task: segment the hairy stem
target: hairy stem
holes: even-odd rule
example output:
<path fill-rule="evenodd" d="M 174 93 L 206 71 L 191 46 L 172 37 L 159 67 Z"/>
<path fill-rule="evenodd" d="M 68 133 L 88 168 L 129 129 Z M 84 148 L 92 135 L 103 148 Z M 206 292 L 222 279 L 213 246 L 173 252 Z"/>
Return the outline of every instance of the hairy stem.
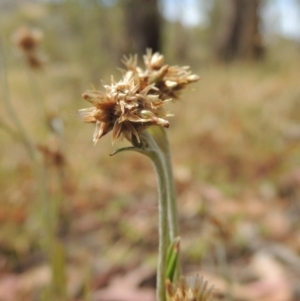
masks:
<path fill-rule="evenodd" d="M 154 167 L 156 174 L 158 186 L 159 202 L 158 201 L 159 215 L 158 227 L 159 231 L 159 250 L 158 259 L 157 282 L 157 301 L 165 301 L 166 295 L 165 283 L 167 275 L 167 257 L 169 244 L 174 242 L 175 238 L 178 237 L 178 226 L 175 189 L 170 152 L 169 146 L 166 133 L 158 127 L 154 127 L 139 133 L 140 141 L 133 139 L 132 141 L 133 147 L 128 147 L 116 150 L 112 155 L 124 151 L 132 150 L 143 154 L 150 158 Z M 179 272 L 178 263 L 175 273 L 178 277 Z"/>
<path fill-rule="evenodd" d="M 154 127 L 149 130 L 155 141 L 160 151 L 163 158 L 165 177 L 166 177 L 167 187 L 168 197 L 167 195 L 168 203 L 168 214 L 169 234 L 170 242 L 173 242 L 175 238 L 179 236 L 179 231 L 177 211 L 176 196 L 175 183 L 174 179 L 173 172 L 170 149 L 166 131 L 160 127 Z"/>
<path fill-rule="evenodd" d="M 176 194 L 174 177 L 173 172 L 173 171 L 170 148 L 166 132 L 164 129 L 160 129 L 163 131 L 164 137 L 164 155 L 166 168 L 165 168 L 168 191 L 168 209 L 169 229 L 170 241 L 172 242 L 179 235 L 179 231 L 177 211 Z"/>
<path fill-rule="evenodd" d="M 167 185 L 164 173 L 164 169 L 161 156 L 157 153 L 152 155 L 152 162 L 154 166 L 156 172 L 158 185 L 159 199 L 159 255 L 158 260 L 157 283 L 157 300 L 161 301 L 165 300 L 165 288 L 166 272 L 167 256 L 168 242 L 169 244 L 168 235 L 167 212 Z"/>
<path fill-rule="evenodd" d="M 166 297 L 166 291 L 165 287 L 167 264 L 167 254 L 169 242 L 168 213 L 168 187 L 165 168 L 166 168 L 165 159 L 157 144 L 152 135 L 145 131 L 141 134 L 141 138 L 143 145 L 135 149 L 137 151 L 148 156 L 151 160 L 155 170 L 157 179 L 158 187 L 159 200 L 158 201 L 158 221 L 159 243 L 158 265 L 157 272 L 157 301 L 165 301 Z"/>

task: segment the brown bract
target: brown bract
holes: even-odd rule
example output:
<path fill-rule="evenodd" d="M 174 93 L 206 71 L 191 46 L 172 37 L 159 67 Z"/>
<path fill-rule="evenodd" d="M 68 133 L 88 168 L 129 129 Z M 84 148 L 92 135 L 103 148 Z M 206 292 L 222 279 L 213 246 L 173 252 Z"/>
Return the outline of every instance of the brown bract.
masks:
<path fill-rule="evenodd" d="M 143 130 L 150 126 L 155 125 L 167 128 L 170 125 L 166 118 L 172 115 L 163 108 L 164 104 L 170 101 L 172 97 L 177 98 L 178 92 L 184 88 L 187 84 L 198 80 L 198 76 L 192 75 L 187 67 L 172 67 L 163 64 L 164 60 L 162 55 L 158 53 L 153 54 L 149 50 L 144 57 L 146 69 L 144 70 L 137 66 L 137 56 L 132 56 L 123 60 L 123 62 L 128 70 L 124 72 L 122 80 L 116 83 L 112 77 L 111 85 L 104 85 L 106 91 L 91 90 L 84 93 L 82 97 L 94 106 L 86 109 L 79 110 L 78 116 L 85 122 L 92 123 L 96 123 L 96 127 L 93 138 L 94 143 L 108 132 L 113 131 L 113 141 L 122 136 L 132 142 L 134 140 L 140 143 L 139 133 Z"/>

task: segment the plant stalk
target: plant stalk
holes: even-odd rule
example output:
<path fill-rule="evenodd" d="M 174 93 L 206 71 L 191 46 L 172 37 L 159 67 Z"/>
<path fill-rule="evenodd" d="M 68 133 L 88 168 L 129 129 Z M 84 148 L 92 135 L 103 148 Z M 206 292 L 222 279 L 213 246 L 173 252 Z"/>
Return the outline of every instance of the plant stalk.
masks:
<path fill-rule="evenodd" d="M 0 70 L 2 69 L 1 75 L 2 81 L 1 79 L 2 85 L 2 93 L 4 104 L 6 107 L 7 112 L 9 116 L 15 125 L 17 129 L 19 135 L 22 140 L 23 143 L 28 152 L 30 158 L 34 161 L 36 158 L 36 156 L 34 148 L 31 142 L 14 109 L 10 98 L 6 68 L 5 63 L 5 52 L 2 38 L 0 32 Z"/>
<path fill-rule="evenodd" d="M 159 247 L 158 261 L 157 276 L 157 301 L 166 301 L 166 292 L 165 285 L 167 265 L 167 253 L 169 242 L 169 237 L 168 218 L 167 220 L 168 212 L 168 186 L 166 177 L 164 157 L 157 144 L 153 138 L 152 135 L 145 131 L 143 137 L 146 143 L 150 146 L 150 150 L 146 152 L 148 156 L 151 160 L 155 170 L 157 179 L 158 187 L 158 193 L 159 197 L 158 202 L 158 217 Z"/>
<path fill-rule="evenodd" d="M 8 79 L 5 63 L 5 51 L 2 37 L 0 32 L 0 79 L 2 96 L 8 117 L 10 118 L 16 129 L 16 131 L 12 130 L 7 124 L 0 120 L 0 126 L 13 136 L 19 138 L 27 151 L 30 158 L 33 164 L 34 172 L 36 177 L 40 195 L 40 211 L 39 222 L 41 223 L 42 245 L 47 255 L 51 265 L 53 278 L 59 276 L 59 279 L 52 279 L 52 289 L 51 293 L 65 296 L 65 291 L 66 285 L 62 281 L 65 277 L 63 269 L 64 252 L 63 247 L 56 238 L 55 234 L 57 222 L 57 208 L 52 208 L 50 200 L 50 194 L 47 185 L 47 172 L 46 168 L 39 159 L 39 157 L 34 145 L 21 122 L 15 109 L 12 104 L 9 88 Z"/>
<path fill-rule="evenodd" d="M 165 301 L 166 297 L 166 292 L 165 283 L 167 275 L 168 261 L 167 263 L 169 245 L 173 243 L 178 236 L 178 226 L 175 189 L 173 173 L 169 146 L 166 133 L 158 127 L 153 127 L 144 131 L 139 134 L 140 141 L 133 139 L 132 141 L 133 147 L 123 148 L 115 151 L 112 155 L 124 151 L 132 150 L 144 154 L 151 160 L 155 170 L 157 179 L 159 199 L 158 204 L 158 213 L 159 251 L 158 258 L 157 281 L 157 301 Z M 179 272 L 178 262 L 175 271 L 175 277 L 178 278 Z"/>
<path fill-rule="evenodd" d="M 175 241 L 179 236 L 179 227 L 177 209 L 177 201 L 174 175 L 170 147 L 168 137 L 165 128 L 159 128 L 162 134 L 160 135 L 161 137 L 160 141 L 162 153 L 164 158 L 165 168 L 164 167 L 165 172 L 165 176 L 167 184 L 167 187 L 168 215 L 169 239 L 171 244 L 175 242 Z M 178 252 L 176 263 L 175 270 L 173 278 L 173 281 L 178 281 L 180 277 L 180 265 L 179 254 Z"/>
<path fill-rule="evenodd" d="M 167 253 L 169 241 L 168 225 L 166 217 L 168 213 L 167 202 L 167 185 L 164 170 L 164 165 L 161 156 L 158 152 L 152 155 L 152 162 L 156 173 L 158 185 L 159 199 L 159 204 L 158 208 L 159 216 L 158 215 L 159 223 L 159 254 L 158 258 L 157 281 L 157 300 L 164 301 L 166 292 L 165 287 L 166 273 L 167 257 Z"/>
<path fill-rule="evenodd" d="M 177 212 L 176 194 L 175 183 L 172 164 L 170 148 L 169 143 L 165 129 L 161 128 L 162 132 L 163 132 L 164 142 L 165 147 L 164 150 L 164 155 L 166 178 L 168 190 L 168 211 L 169 227 L 169 231 L 170 241 L 172 242 L 178 237 L 179 233 L 178 217 Z"/>

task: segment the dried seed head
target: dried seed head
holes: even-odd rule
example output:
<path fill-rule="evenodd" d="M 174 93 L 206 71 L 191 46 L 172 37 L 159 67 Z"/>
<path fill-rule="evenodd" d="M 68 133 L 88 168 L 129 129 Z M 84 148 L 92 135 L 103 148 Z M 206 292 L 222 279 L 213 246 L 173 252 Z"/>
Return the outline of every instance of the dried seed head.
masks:
<path fill-rule="evenodd" d="M 31 52 L 36 49 L 39 44 L 42 37 L 42 33 L 40 30 L 36 29 L 31 29 L 25 26 L 21 27 L 14 33 L 12 38 L 15 44 L 21 49 L 25 52 Z"/>
<path fill-rule="evenodd" d="M 191 73 L 190 68 L 187 66 L 179 67 L 181 66 L 169 66 L 164 63 L 164 56 L 157 52 L 152 54 L 152 50 L 148 49 L 146 54 L 143 58 L 146 69 L 144 70 L 137 66 L 137 56 L 132 56 L 128 58 L 124 58 L 123 62 L 128 69 L 134 71 L 139 74 L 140 79 L 147 84 L 151 83 L 155 83 L 155 86 L 159 88 L 161 98 L 165 99 L 169 98 L 178 99 L 181 91 L 189 84 L 195 82 L 199 80 L 199 76 Z"/>
<path fill-rule="evenodd" d="M 29 53 L 26 57 L 27 64 L 28 64 L 30 68 L 35 69 L 41 69 L 43 67 L 44 61 L 41 57 L 36 55 L 36 54 Z"/>
<path fill-rule="evenodd" d="M 186 85 L 199 79 L 197 75 L 191 74 L 188 67 L 181 67 L 164 65 L 164 57 L 160 53 L 152 53 L 149 49 L 144 57 L 145 70 L 137 66 L 137 56 L 124 57 L 123 62 L 127 69 L 124 73 L 122 78 L 119 82 L 115 82 L 113 77 L 110 85 L 104 85 L 105 91 L 100 91 L 94 90 L 85 92 L 82 97 L 92 104 L 92 108 L 79 110 L 78 116 L 85 122 L 95 123 L 96 127 L 93 139 L 95 143 L 108 132 L 112 131 L 113 141 L 122 136 L 132 142 L 133 140 L 140 142 L 139 133 L 144 129 L 150 126 L 155 125 L 167 128 L 170 123 L 165 119 L 171 115 L 162 107 L 173 98 L 177 98 L 179 91 L 183 89 Z"/>
<path fill-rule="evenodd" d="M 44 61 L 41 57 L 37 52 L 37 49 L 39 45 L 43 35 L 41 31 L 37 29 L 31 29 L 27 27 L 20 27 L 13 35 L 12 39 L 13 41 L 16 45 L 23 53 L 30 68 L 35 69 L 39 69 L 43 66 Z"/>
<path fill-rule="evenodd" d="M 167 279 L 166 285 L 167 297 L 167 301 L 213 301 L 213 297 L 212 293 L 213 289 L 213 286 L 208 287 L 208 282 L 203 280 L 203 278 L 197 275 L 195 276 L 185 277 L 181 279 L 178 285 L 174 285 Z"/>
<path fill-rule="evenodd" d="M 66 159 L 64 155 L 58 148 L 53 148 L 55 147 L 50 148 L 49 146 L 41 144 L 37 144 L 36 146 L 43 156 L 44 162 L 48 167 L 52 167 L 61 168 L 65 166 L 66 164 Z"/>
<path fill-rule="evenodd" d="M 161 55 L 157 53 L 155 53 L 152 58 L 151 61 L 151 67 L 154 69 L 158 69 L 162 67 L 164 62 L 164 57 Z"/>
<path fill-rule="evenodd" d="M 153 85 L 149 85 L 141 91 L 140 87 L 139 78 L 135 73 L 129 71 L 124 76 L 122 80 L 116 83 L 113 80 L 111 85 L 105 85 L 106 92 L 101 92 L 96 90 L 92 91 L 88 91 L 83 94 L 83 98 L 93 104 L 94 107 L 87 109 L 79 110 L 79 116 L 83 121 L 88 122 L 96 123 L 96 128 L 93 139 L 95 143 L 103 136 L 107 133 L 112 130 L 113 134 L 113 141 L 121 136 L 125 137 L 132 142 L 133 137 L 139 142 L 139 132 L 149 126 L 153 125 L 157 125 L 165 127 L 169 127 L 169 123 L 165 118 L 169 115 L 162 107 L 164 103 L 156 94 L 149 93 L 156 90 Z"/>

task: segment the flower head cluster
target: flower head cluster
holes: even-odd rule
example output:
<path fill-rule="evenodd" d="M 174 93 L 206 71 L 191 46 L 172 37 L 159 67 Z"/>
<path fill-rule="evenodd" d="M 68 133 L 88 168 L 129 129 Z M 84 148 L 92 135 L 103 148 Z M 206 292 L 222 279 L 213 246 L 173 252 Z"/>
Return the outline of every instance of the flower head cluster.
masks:
<path fill-rule="evenodd" d="M 170 301 L 213 301 L 212 291 L 214 286 L 208 287 L 208 282 L 203 280 L 203 278 L 197 275 L 193 276 L 182 278 L 179 284 L 176 286 L 169 281 L 168 281 L 166 285 L 167 293 L 167 300 Z"/>
<path fill-rule="evenodd" d="M 137 56 L 132 56 L 128 58 L 125 57 L 123 61 L 124 65 L 130 70 L 136 72 L 139 76 L 143 86 L 152 83 L 158 88 L 160 97 L 162 99 L 166 99 L 170 98 L 174 99 L 178 99 L 180 91 L 186 87 L 186 85 L 199 80 L 199 76 L 191 73 L 189 66 L 170 66 L 164 63 L 164 56 L 157 52 L 153 54 L 149 48 L 143 58 L 145 66 L 146 67 L 144 70 L 137 66 Z"/>
<path fill-rule="evenodd" d="M 171 67 L 163 64 L 163 57 L 161 54 L 148 51 L 144 58 L 146 68 L 144 70 L 137 66 L 137 57 L 133 56 L 124 59 L 124 63 L 127 69 L 124 73 L 122 80 L 116 83 L 112 77 L 111 85 L 104 85 L 105 91 L 90 90 L 83 94 L 83 98 L 94 106 L 86 109 L 79 110 L 79 116 L 84 122 L 95 123 L 96 127 L 93 138 L 94 143 L 108 132 L 112 131 L 113 141 L 122 136 L 131 141 L 136 141 L 140 143 L 139 133 L 144 129 L 153 125 L 157 125 L 165 128 L 169 127 L 169 123 L 166 118 L 172 115 L 166 111 L 163 106 L 173 98 L 178 98 L 178 92 L 184 88 L 187 84 L 198 80 L 198 76 L 192 75 L 187 67 Z"/>

